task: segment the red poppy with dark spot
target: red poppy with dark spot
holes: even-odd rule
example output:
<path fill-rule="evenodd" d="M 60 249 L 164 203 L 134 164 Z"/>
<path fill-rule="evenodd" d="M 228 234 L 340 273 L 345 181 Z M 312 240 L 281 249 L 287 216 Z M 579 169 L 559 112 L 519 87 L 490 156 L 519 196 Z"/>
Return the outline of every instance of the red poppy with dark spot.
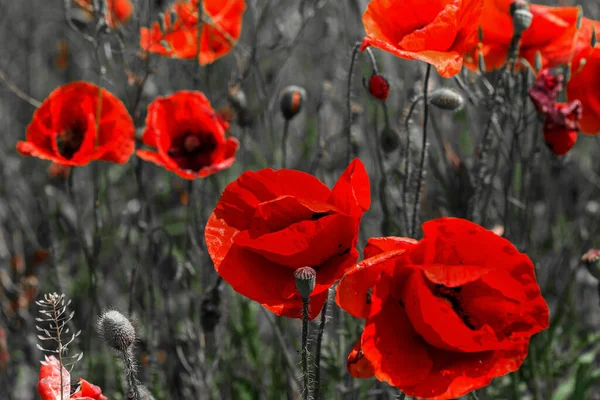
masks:
<path fill-rule="evenodd" d="M 531 24 L 522 34 L 519 49 L 519 57 L 525 59 L 534 67 L 537 52 L 541 54 L 543 68 L 552 67 L 567 63 L 570 59 L 575 38 L 574 34 L 578 11 L 578 7 L 554 7 L 535 4 L 529 4 L 529 10 L 533 16 Z M 510 11 L 510 7 L 514 0 L 484 0 L 483 11 L 481 15 L 480 24 L 483 34 L 482 47 L 473 46 L 465 56 L 467 67 L 477 71 L 479 52 L 483 53 L 486 69 L 492 70 L 502 67 L 506 62 L 514 31 L 513 22 Z"/>
<path fill-rule="evenodd" d="M 440 400 L 453 399 L 489 384 L 493 378 L 517 370 L 526 357 L 531 336 L 549 327 L 549 312 L 536 281 L 533 264 L 527 256 L 519 252 L 509 241 L 469 221 L 456 218 L 440 218 L 423 224 L 424 238 L 419 241 L 395 237 L 370 239 L 365 249 L 365 259 L 344 275 L 337 288 L 337 303 L 352 315 L 367 319 L 360 342 L 364 358 L 371 363 L 375 377 L 400 389 L 409 396 Z"/>
<path fill-rule="evenodd" d="M 332 190 L 311 175 L 303 172 L 285 169 L 278 170 L 266 169 L 242 174 L 237 180 L 227 186 L 207 224 L 205 234 L 208 251 L 220 276 L 239 293 L 258 302 L 277 315 L 300 319 L 302 311 L 302 298 L 296 289 L 294 273 L 297 269 L 308 266 L 316 271 L 316 286 L 310 297 L 309 318 L 313 319 L 318 315 L 327 297 L 328 290 L 358 259 L 356 247 L 359 225 L 362 215 L 370 206 L 369 178 L 360 160 L 355 159 L 344 172 Z"/>
<path fill-rule="evenodd" d="M 447 78 L 459 73 L 463 63 L 463 55 L 477 43 L 477 30 L 484 0 L 407 0 L 403 1 L 371 0 L 362 18 L 367 37 L 363 40 L 361 50 L 369 46 L 374 46 L 402 58 L 420 60 L 433 65 L 442 76 Z"/>
<path fill-rule="evenodd" d="M 594 135 L 600 133 L 600 99 L 597 94 L 600 89 L 600 48 L 597 47 L 587 53 L 585 60 L 585 64 L 580 71 L 573 71 L 570 79 L 567 85 L 567 97 L 569 101 L 577 101 L 581 102 L 582 108 L 582 116 L 580 122 L 582 132 L 587 134 Z"/>
<path fill-rule="evenodd" d="M 149 105 L 145 130 L 143 134 L 143 141 L 146 145 L 156 148 L 157 151 L 143 150 L 138 150 L 137 155 L 141 158 L 159 165 L 183 178 L 191 180 L 206 177 L 230 167 L 235 160 L 235 154 L 239 146 L 238 140 L 234 138 L 226 138 L 225 133 L 228 126 L 227 122 L 218 117 L 207 98 L 201 92 L 189 91 L 179 91 L 169 96 L 157 98 Z"/>
<path fill-rule="evenodd" d="M 119 163 L 127 162 L 134 150 L 134 127 L 132 119 L 123 103 L 108 91 L 88 82 L 74 82 L 62 86 L 52 92 L 35 112 L 26 132 L 26 141 L 18 142 L 17 149 L 21 154 L 49 160 L 61 165 L 80 166 L 85 165 L 94 160 L 101 160 Z"/>
<path fill-rule="evenodd" d="M 381 101 L 385 101 L 389 94 L 389 89 L 390 87 L 388 82 L 382 75 L 378 74 L 373 74 L 370 78 L 368 82 L 368 89 L 371 95 Z"/>
<path fill-rule="evenodd" d="M 105 19 L 108 26 L 114 28 L 124 24 L 128 22 L 133 14 L 134 8 L 131 0 L 106 0 L 106 12 Z M 93 12 L 93 0 L 74 0 L 72 1 L 85 10 Z"/>
<path fill-rule="evenodd" d="M 543 129 L 544 139 L 551 150 L 557 155 L 564 155 L 571 149 L 576 142 L 580 127 L 578 122 L 582 116 L 582 107 L 578 99 L 567 104 L 556 102 L 556 98 L 562 89 L 563 76 L 552 74 L 547 68 L 540 72 L 533 87 L 529 91 L 529 95 L 538 112 L 542 113 L 545 117 Z"/>
<path fill-rule="evenodd" d="M 72 395 L 70 388 L 70 373 L 62 366 L 62 396 L 61 393 L 61 366 L 58 359 L 53 356 L 49 356 L 43 361 L 40 370 L 38 388 L 38 393 L 43 400 L 55 400 L 60 399 L 69 400 L 108 400 L 107 397 L 103 396 L 100 388 L 92 384 L 81 378 L 79 380 L 79 387 Z"/>
<path fill-rule="evenodd" d="M 240 36 L 242 27 L 242 18 L 246 7 L 245 0 L 202 0 L 203 14 L 202 30 L 200 34 L 200 44 L 198 44 L 199 33 L 198 28 L 199 0 L 178 0 L 163 13 L 162 23 L 155 22 L 151 28 L 141 28 L 140 47 L 150 52 L 165 56 L 186 59 L 192 59 L 198 57 L 201 65 L 209 64 L 228 53 L 235 45 Z"/>

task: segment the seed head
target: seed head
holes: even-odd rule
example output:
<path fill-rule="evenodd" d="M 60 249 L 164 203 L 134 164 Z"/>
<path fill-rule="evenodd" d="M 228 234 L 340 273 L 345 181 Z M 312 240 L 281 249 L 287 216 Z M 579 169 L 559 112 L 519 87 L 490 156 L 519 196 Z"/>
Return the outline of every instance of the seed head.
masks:
<path fill-rule="evenodd" d="M 115 310 L 110 310 L 103 313 L 99 318 L 97 324 L 97 330 L 107 345 L 116 350 L 122 352 L 130 348 L 133 344 L 136 338 L 135 330 L 129 319 L 119 312 Z"/>
<path fill-rule="evenodd" d="M 292 85 L 285 88 L 281 94 L 280 103 L 281 112 L 286 120 L 290 120 L 299 113 L 302 107 L 303 102 L 306 97 L 306 90 L 296 85 Z"/>
<path fill-rule="evenodd" d="M 433 91 L 430 95 L 429 102 L 433 105 L 441 109 L 452 111 L 457 111 L 463 107 L 464 103 L 462 96 L 457 92 L 451 89 L 447 88 L 440 88 Z"/>
<path fill-rule="evenodd" d="M 385 101 L 388 98 L 390 86 L 388 82 L 382 75 L 378 74 L 373 74 L 370 78 L 368 82 L 368 89 L 370 94 L 377 99 L 381 101 Z"/>
<path fill-rule="evenodd" d="M 529 9 L 529 5 L 527 1 L 523 0 L 516 0 L 511 3 L 510 10 L 513 19 L 514 35 L 521 35 L 525 30 L 529 28 L 532 22 L 533 16 Z"/>
<path fill-rule="evenodd" d="M 308 299 L 313 291 L 315 287 L 316 283 L 316 271 L 312 268 L 307 266 L 297 269 L 294 273 L 295 280 L 296 286 L 297 291 L 299 292 L 303 299 Z"/>

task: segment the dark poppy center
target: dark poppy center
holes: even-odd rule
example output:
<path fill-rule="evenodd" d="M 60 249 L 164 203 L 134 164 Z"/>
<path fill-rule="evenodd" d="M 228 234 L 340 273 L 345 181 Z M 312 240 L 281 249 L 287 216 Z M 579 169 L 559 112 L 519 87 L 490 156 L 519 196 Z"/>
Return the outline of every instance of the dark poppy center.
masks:
<path fill-rule="evenodd" d="M 461 287 L 448 287 L 437 283 L 434 287 L 433 292 L 435 296 L 442 298 L 447 301 L 455 312 L 464 323 L 468 327 L 473 330 L 477 329 L 474 319 L 469 316 L 464 308 L 461 293 Z"/>
<path fill-rule="evenodd" d="M 69 128 L 61 132 L 56 135 L 56 141 L 59 154 L 67 159 L 71 159 L 80 148 L 83 142 L 85 136 L 86 128 L 85 124 L 80 121 L 75 121 Z"/>
<path fill-rule="evenodd" d="M 175 161 L 180 168 L 188 170 L 198 171 L 204 167 L 211 165 L 213 163 L 212 156 L 214 151 L 217 147 L 217 143 L 213 135 L 209 133 L 202 133 L 186 132 L 186 133 L 172 140 L 171 146 L 168 151 L 168 155 Z"/>

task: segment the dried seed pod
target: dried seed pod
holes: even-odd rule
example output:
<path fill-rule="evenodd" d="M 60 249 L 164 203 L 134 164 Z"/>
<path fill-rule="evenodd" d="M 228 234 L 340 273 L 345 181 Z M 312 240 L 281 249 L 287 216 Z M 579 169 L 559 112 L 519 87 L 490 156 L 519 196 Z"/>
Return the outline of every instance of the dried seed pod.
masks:
<path fill-rule="evenodd" d="M 457 92 L 452 89 L 448 88 L 440 88 L 433 91 L 429 96 L 429 103 L 441 109 L 452 111 L 456 111 L 461 109 L 464 105 L 464 101 L 461 95 Z"/>
<path fill-rule="evenodd" d="M 298 114 L 306 97 L 306 90 L 296 85 L 292 85 L 285 88 L 281 94 L 280 103 L 281 112 L 286 120 L 290 120 L 296 115 Z"/>
<path fill-rule="evenodd" d="M 370 94 L 377 99 L 381 101 L 385 101 L 388 98 L 390 86 L 388 82 L 382 75 L 378 74 L 373 74 L 370 78 L 368 82 L 367 88 Z"/>
<path fill-rule="evenodd" d="M 295 280 L 296 286 L 297 291 L 299 292 L 303 299 L 308 299 L 313 291 L 315 287 L 316 283 L 316 271 L 312 268 L 307 266 L 297 269 L 294 273 Z"/>

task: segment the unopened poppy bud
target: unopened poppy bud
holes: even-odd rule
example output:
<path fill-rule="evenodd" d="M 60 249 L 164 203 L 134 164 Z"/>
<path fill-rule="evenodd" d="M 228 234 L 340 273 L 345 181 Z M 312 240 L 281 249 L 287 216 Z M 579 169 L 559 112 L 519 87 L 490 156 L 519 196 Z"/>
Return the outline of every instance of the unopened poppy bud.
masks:
<path fill-rule="evenodd" d="M 484 55 L 480 52 L 478 54 L 478 66 L 479 70 L 481 73 L 485 73 L 486 72 L 486 68 Z"/>
<path fill-rule="evenodd" d="M 387 126 L 382 130 L 381 134 L 380 143 L 382 148 L 384 152 L 388 153 L 393 151 L 397 149 L 400 143 L 400 138 L 396 131 L 391 128 L 392 127 Z"/>
<path fill-rule="evenodd" d="M 441 109 L 452 111 L 456 111 L 462 108 L 464 103 L 462 96 L 457 92 L 451 89 L 447 88 L 440 88 L 433 91 L 430 95 L 429 99 L 429 103 Z"/>
<path fill-rule="evenodd" d="M 390 86 L 388 82 L 382 75 L 378 74 L 373 74 L 370 78 L 368 82 L 368 89 L 370 94 L 377 99 L 381 101 L 385 101 L 388 98 Z"/>
<path fill-rule="evenodd" d="M 136 338 L 135 330 L 129 319 L 119 312 L 115 310 L 111 310 L 103 313 L 99 318 L 97 324 L 97 330 L 107 345 L 113 349 L 121 352 L 125 351 L 132 346 Z"/>
<path fill-rule="evenodd" d="M 292 119 L 294 116 L 298 114 L 301 109 L 303 101 L 306 96 L 306 92 L 303 88 L 293 85 L 292 85 L 285 88 L 282 93 L 280 101 L 280 105 L 281 111 L 285 119 L 288 120 Z"/>
<path fill-rule="evenodd" d="M 307 266 L 297 269 L 294 273 L 296 288 L 298 292 L 299 292 L 303 299 L 308 299 L 313 291 L 315 287 L 316 283 L 316 271 L 312 268 Z"/>

